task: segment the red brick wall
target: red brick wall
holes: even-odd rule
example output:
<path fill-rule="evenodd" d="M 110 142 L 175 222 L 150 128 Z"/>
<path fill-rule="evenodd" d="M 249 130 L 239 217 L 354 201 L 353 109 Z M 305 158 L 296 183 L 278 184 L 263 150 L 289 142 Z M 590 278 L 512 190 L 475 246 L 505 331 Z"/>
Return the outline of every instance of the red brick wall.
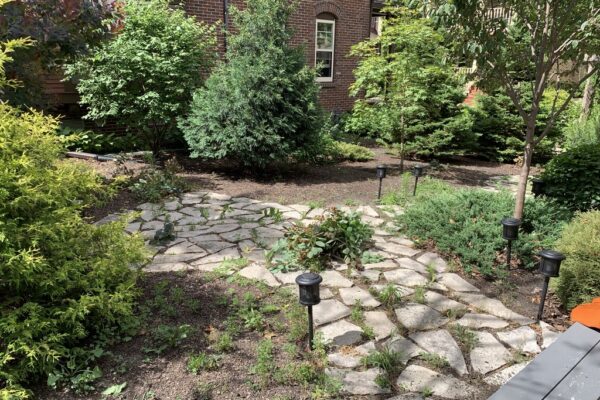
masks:
<path fill-rule="evenodd" d="M 295 31 L 293 44 L 304 46 L 308 64 L 314 67 L 315 51 L 315 26 L 317 14 L 326 13 L 332 14 L 336 19 L 334 66 L 334 75 L 333 82 L 327 83 L 320 83 L 321 87 L 320 102 L 326 110 L 336 112 L 351 110 L 354 100 L 348 96 L 348 89 L 353 80 L 352 70 L 356 67 L 357 59 L 348 56 L 351 46 L 369 37 L 371 20 L 370 13 L 370 0 L 300 0 L 296 11 L 292 18 L 291 23 Z M 223 0 L 185 0 L 185 8 L 188 13 L 195 16 L 200 20 L 210 23 L 223 22 Z M 229 0 L 230 4 L 243 8 L 243 0 Z M 219 49 L 223 51 L 223 36 L 219 33 Z"/>

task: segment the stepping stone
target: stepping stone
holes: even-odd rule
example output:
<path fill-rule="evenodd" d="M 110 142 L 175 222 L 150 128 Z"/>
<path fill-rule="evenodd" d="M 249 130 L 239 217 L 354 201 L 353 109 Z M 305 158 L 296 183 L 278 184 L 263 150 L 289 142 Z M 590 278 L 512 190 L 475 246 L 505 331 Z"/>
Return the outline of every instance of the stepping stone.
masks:
<path fill-rule="evenodd" d="M 490 332 L 476 332 L 476 336 L 478 341 L 477 345 L 471 350 L 470 354 L 471 364 L 474 371 L 483 375 L 484 375 L 499 368 L 508 363 L 511 359 L 511 354 Z"/>
<path fill-rule="evenodd" d="M 143 268 L 145 272 L 172 272 L 188 270 L 194 269 L 188 264 L 183 262 L 177 262 L 175 263 L 152 263 L 148 265 Z"/>
<path fill-rule="evenodd" d="M 174 245 L 168 248 L 164 253 L 166 255 L 180 255 L 188 253 L 201 253 L 206 254 L 205 250 L 194 244 L 187 241 L 185 241 Z"/>
<path fill-rule="evenodd" d="M 409 296 L 413 294 L 414 294 L 415 290 L 412 288 L 394 284 L 395 287 L 398 288 L 402 297 Z M 372 285 L 371 288 L 372 288 L 379 293 L 380 292 L 385 289 L 387 285 L 379 284 L 377 285 Z"/>
<path fill-rule="evenodd" d="M 238 274 L 246 278 L 260 281 L 266 284 L 271 287 L 277 287 L 281 285 L 269 270 L 263 266 L 255 263 L 240 270 Z"/>
<path fill-rule="evenodd" d="M 552 329 L 551 325 L 548 324 L 543 321 L 540 321 L 539 324 L 542 332 L 542 336 L 543 342 L 541 348 L 544 349 L 548 348 L 560 335 L 561 334 L 553 330 Z"/>
<path fill-rule="evenodd" d="M 164 203 L 163 208 L 168 211 L 174 211 L 181 207 L 181 205 L 178 200 L 173 200 L 175 201 L 172 201 Z"/>
<path fill-rule="evenodd" d="M 139 231 L 140 231 L 141 225 L 141 223 L 139 222 L 132 222 L 134 223 L 130 223 L 125 227 L 125 231 L 131 234 L 133 234 Z"/>
<path fill-rule="evenodd" d="M 205 242 L 222 242 L 221 238 L 218 235 L 214 234 L 209 234 L 205 232 L 207 231 L 203 231 L 198 234 L 194 236 L 189 238 L 190 241 L 197 244 Z M 184 237 L 181 234 L 179 236 Z M 229 244 L 226 245 L 229 246 Z"/>
<path fill-rule="evenodd" d="M 398 255 L 411 257 L 419 253 L 421 251 L 412 248 L 395 243 L 391 242 L 387 242 L 385 243 L 376 243 L 375 247 L 386 252 Z"/>
<path fill-rule="evenodd" d="M 346 373 L 341 381 L 342 385 L 341 392 L 353 395 L 374 395 L 391 393 L 391 388 L 381 388 L 376 382 L 378 376 L 384 372 L 377 368 L 372 368 L 361 372 L 352 371 Z"/>
<path fill-rule="evenodd" d="M 411 341 L 401 336 L 395 335 L 389 340 L 388 340 L 385 346 L 391 351 L 394 351 L 400 353 L 402 363 L 405 364 L 411 359 L 421 354 L 424 350 Z"/>
<path fill-rule="evenodd" d="M 461 376 L 468 373 L 465 361 L 462 352 L 454 339 L 447 330 L 436 330 L 438 331 L 419 332 L 413 333 L 408 337 L 429 353 L 433 353 L 445 358 L 449 363 L 450 367 L 456 371 Z"/>
<path fill-rule="evenodd" d="M 167 219 L 171 222 L 176 222 L 180 220 L 185 217 L 185 215 L 175 211 L 171 211 L 173 212 L 167 212 L 159 216 L 158 215 L 158 219 L 162 221 L 166 221 Z"/>
<path fill-rule="evenodd" d="M 165 223 L 161 221 L 151 221 L 143 224 L 142 225 L 141 229 L 145 231 L 146 230 L 150 230 L 155 231 L 159 229 L 163 229 Z"/>
<path fill-rule="evenodd" d="M 365 264 L 364 266 L 366 270 L 374 269 L 378 270 L 382 270 L 397 269 L 399 266 L 394 261 L 390 260 L 386 260 L 376 263 Z"/>
<path fill-rule="evenodd" d="M 507 308 L 498 300 L 489 298 L 482 294 L 466 293 L 458 292 L 454 294 L 462 301 L 475 308 L 501 318 L 509 320 L 521 325 L 528 325 L 534 322 L 532 320 L 517 313 Z"/>
<path fill-rule="evenodd" d="M 240 229 L 240 225 L 238 224 L 222 224 L 220 225 L 215 225 L 210 228 L 206 230 L 206 233 L 215 233 L 220 234 L 233 231 Z"/>
<path fill-rule="evenodd" d="M 356 212 L 360 213 L 367 216 L 375 218 L 379 218 L 379 214 L 373 208 L 369 206 L 360 206 L 356 208 Z"/>
<path fill-rule="evenodd" d="M 361 272 L 360 275 L 365 278 L 371 282 L 375 282 L 379 281 L 381 273 L 381 271 L 373 269 L 369 269 Z"/>
<path fill-rule="evenodd" d="M 398 386 L 402 387 L 411 392 L 422 392 L 427 389 L 431 390 L 433 395 L 449 399 L 472 399 L 477 398 L 478 390 L 474 387 L 456 378 L 450 376 L 446 376 L 426 368 L 416 365 L 410 365 L 401 373 L 396 382 Z"/>
<path fill-rule="evenodd" d="M 221 234 L 220 236 L 225 240 L 231 242 L 240 242 L 240 241 L 252 239 L 253 237 L 252 231 L 247 229 L 241 229 L 237 230 Z"/>
<path fill-rule="evenodd" d="M 209 263 L 222 262 L 226 260 L 237 259 L 241 257 L 239 251 L 234 247 L 230 247 L 217 252 L 207 256 L 199 260 L 192 262 L 192 265 L 196 266 L 199 265 Z"/>
<path fill-rule="evenodd" d="M 337 271 L 326 270 L 326 271 L 321 272 L 320 276 L 321 275 L 323 279 L 322 285 L 324 286 L 337 287 L 341 287 L 348 288 L 353 286 L 353 282 L 345 277 Z"/>
<path fill-rule="evenodd" d="M 206 251 L 201 253 L 195 253 L 173 254 L 174 255 L 167 254 L 161 254 L 154 257 L 153 262 L 154 263 L 158 264 L 175 263 L 192 261 L 201 258 L 206 255 Z"/>
<path fill-rule="evenodd" d="M 188 207 L 185 207 L 178 210 L 179 213 L 182 213 L 188 216 L 195 217 L 203 217 L 202 213 L 198 208 L 194 207 Z"/>
<path fill-rule="evenodd" d="M 461 292 L 479 292 L 480 290 L 455 273 L 444 273 L 438 277 L 437 281 L 447 287 L 451 290 Z"/>
<path fill-rule="evenodd" d="M 282 231 L 275 229 L 267 227 L 260 227 L 255 229 L 256 233 L 259 238 L 281 238 L 285 235 Z"/>
<path fill-rule="evenodd" d="M 334 299 L 327 299 L 329 300 L 324 300 L 313 308 L 314 323 L 317 326 L 323 325 L 343 318 L 351 314 L 351 310 L 346 306 L 342 303 Z"/>
<path fill-rule="evenodd" d="M 410 393 L 406 393 L 387 399 L 388 400 L 424 400 L 424 399 L 420 394 Z"/>
<path fill-rule="evenodd" d="M 426 302 L 428 306 L 442 313 L 446 313 L 447 311 L 452 309 L 457 310 L 464 310 L 467 308 L 464 304 L 457 302 L 442 295 L 436 292 L 431 291 L 427 291 L 424 296 Z"/>
<path fill-rule="evenodd" d="M 351 346 L 361 341 L 363 332 L 360 327 L 344 320 L 340 320 L 324 326 L 318 329 L 317 332 L 321 334 L 325 343 L 326 344 L 336 346 Z"/>
<path fill-rule="evenodd" d="M 419 330 L 434 329 L 438 328 L 446 323 L 448 319 L 444 317 L 437 311 L 425 305 L 414 303 L 408 303 L 397 309 L 395 311 L 398 320 L 403 326 L 412 331 Z"/>
<path fill-rule="evenodd" d="M 310 207 L 306 205 L 298 204 L 292 204 L 294 205 L 289 205 L 289 207 L 301 213 L 305 213 L 309 211 L 310 211 Z"/>
<path fill-rule="evenodd" d="M 212 241 L 196 240 L 199 238 L 190 238 L 189 240 L 194 243 L 203 248 L 209 253 L 214 253 L 219 252 L 225 249 L 235 247 L 235 244 L 227 242 L 221 240 L 217 241 Z M 208 238 L 207 236 L 202 238 Z"/>
<path fill-rule="evenodd" d="M 493 374 L 483 379 L 486 384 L 490 385 L 500 386 L 505 384 L 513 377 L 523 370 L 528 364 L 528 362 L 522 362 L 524 363 L 515 364 Z"/>
<path fill-rule="evenodd" d="M 283 217 L 287 219 L 291 219 L 298 220 L 302 218 L 302 214 L 300 212 L 296 211 L 288 211 L 283 213 Z"/>
<path fill-rule="evenodd" d="M 415 243 L 412 241 L 406 238 L 402 237 L 393 237 L 389 239 L 389 240 L 395 243 L 397 243 L 404 246 L 411 247 L 411 248 L 415 246 Z"/>
<path fill-rule="evenodd" d="M 374 298 L 369 292 L 361 288 L 357 287 L 350 288 L 343 288 L 339 289 L 339 294 L 344 304 L 351 306 L 354 305 L 357 301 L 361 302 L 362 306 L 370 308 L 378 307 L 381 303 Z"/>
<path fill-rule="evenodd" d="M 214 262 L 212 263 L 203 263 L 196 265 L 194 265 L 194 269 L 204 272 L 212 272 L 221 266 L 222 262 Z"/>
<path fill-rule="evenodd" d="M 334 296 L 333 292 L 328 288 L 320 288 L 320 297 L 322 300 L 329 299 L 333 298 Z M 296 285 L 296 290 L 298 289 Z"/>
<path fill-rule="evenodd" d="M 343 368 L 356 368 L 362 364 L 362 358 L 376 351 L 375 343 L 371 341 L 357 347 L 353 347 L 345 346 L 339 349 L 339 351 L 328 355 L 328 361 L 335 366 Z"/>
<path fill-rule="evenodd" d="M 143 210 L 140 215 L 140 217 L 143 221 L 147 222 L 151 221 L 155 219 L 156 212 L 151 210 Z"/>
<path fill-rule="evenodd" d="M 296 285 L 295 279 L 298 276 L 303 273 L 300 271 L 295 271 L 291 272 L 286 272 L 288 273 L 281 272 L 277 272 L 273 273 L 276 278 L 282 283 L 286 285 Z"/>
<path fill-rule="evenodd" d="M 541 352 L 541 350 L 537 343 L 537 339 L 535 331 L 531 328 L 527 326 L 523 326 L 511 331 L 497 333 L 499 339 L 514 349 L 523 352 L 536 354 Z"/>
<path fill-rule="evenodd" d="M 266 260 L 264 250 L 256 249 L 258 250 L 254 250 L 249 253 L 245 254 L 245 257 L 251 261 L 263 264 L 267 261 Z"/>
<path fill-rule="evenodd" d="M 460 318 L 456 323 L 463 326 L 476 329 L 486 328 L 495 329 L 502 329 L 508 326 L 510 324 L 504 320 L 488 314 L 469 313 Z"/>
<path fill-rule="evenodd" d="M 375 337 L 378 341 L 386 338 L 392 334 L 397 328 L 393 322 L 389 320 L 387 314 L 383 311 L 368 311 L 364 313 L 364 321 L 366 325 L 372 328 L 375 334 Z"/>
<path fill-rule="evenodd" d="M 152 203 L 144 203 L 136 207 L 137 209 L 142 210 L 153 211 L 158 210 L 161 208 L 160 204 Z"/>
<path fill-rule="evenodd" d="M 231 196 L 223 194 L 213 193 L 214 192 L 210 192 L 206 194 L 206 197 L 211 200 L 216 200 L 227 201 L 231 200 Z"/>
<path fill-rule="evenodd" d="M 368 224 L 373 227 L 379 227 L 385 224 L 385 220 L 384 220 L 380 218 L 374 218 L 369 216 L 363 215 L 361 218 L 362 222 Z"/>
<path fill-rule="evenodd" d="M 417 261 L 425 265 L 432 264 L 436 267 L 437 272 L 442 273 L 447 270 L 447 265 L 446 261 L 437 254 L 430 252 L 426 252 L 417 258 Z"/>
<path fill-rule="evenodd" d="M 412 270 L 402 269 L 395 269 L 397 270 L 385 271 L 384 276 L 387 281 L 411 287 L 420 286 L 425 286 L 429 281 L 422 275 Z"/>
<path fill-rule="evenodd" d="M 402 268 L 413 270 L 423 274 L 427 274 L 427 270 L 425 266 L 422 264 L 409 258 L 405 257 L 400 259 L 396 261 L 399 263 Z"/>

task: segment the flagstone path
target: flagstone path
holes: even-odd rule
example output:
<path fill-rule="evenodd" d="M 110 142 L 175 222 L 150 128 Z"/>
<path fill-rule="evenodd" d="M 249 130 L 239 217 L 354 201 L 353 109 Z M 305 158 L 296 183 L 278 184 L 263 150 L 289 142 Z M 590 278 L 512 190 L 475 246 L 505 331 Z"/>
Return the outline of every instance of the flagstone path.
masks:
<path fill-rule="evenodd" d="M 527 360 L 548 346 L 559 335 L 546 324 L 539 325 L 529 318 L 518 314 L 504 306 L 499 300 L 486 297 L 478 289 L 450 270 L 446 262 L 436 254 L 418 250 L 410 240 L 391 233 L 389 221 L 399 209 L 362 206 L 355 209 L 361 213 L 364 220 L 375 228 L 372 252 L 380 255 L 384 261 L 365 265 L 365 271 L 350 270 L 345 264 L 336 264 L 335 270 L 323 271 L 322 301 L 313 311 L 317 330 L 330 345 L 328 374 L 339 379 L 346 395 L 388 395 L 387 399 L 419 399 L 423 393 L 449 399 L 481 399 L 486 385 L 497 386 L 503 384 L 527 365 Z M 213 193 L 193 192 L 160 204 L 145 203 L 139 206 L 140 217 L 126 227 L 128 232 L 140 232 L 149 241 L 167 220 L 174 223 L 176 238 L 163 246 L 153 246 L 155 254 L 151 263 L 143 268 L 148 272 L 159 272 L 189 270 L 212 271 L 228 259 L 246 258 L 252 262 L 236 273 L 247 278 L 259 280 L 272 287 L 295 287 L 294 280 L 298 273 L 272 273 L 266 268 L 264 251 L 284 235 L 284 228 L 298 221 L 308 224 L 327 210 L 312 209 L 305 205 L 282 205 Z M 400 352 L 407 366 L 394 383 L 401 393 L 392 394 L 392 389 L 382 388 L 376 383 L 381 371 L 375 368 L 365 369 L 361 363 L 362 357 L 385 347 Z M 376 295 L 388 284 L 395 285 L 402 293 L 402 302 L 390 310 L 381 304 Z M 458 342 L 456 324 L 474 332 L 476 343 L 470 351 Z M 449 367 L 436 368 L 429 365 L 420 356 L 425 353 L 433 353 L 445 359 Z M 364 308 L 364 321 L 360 323 L 350 321 L 351 309 L 358 300 Z M 365 329 L 373 333 L 374 339 L 370 341 L 365 339 Z M 113 215 L 99 222 L 109 221 L 119 217 Z"/>

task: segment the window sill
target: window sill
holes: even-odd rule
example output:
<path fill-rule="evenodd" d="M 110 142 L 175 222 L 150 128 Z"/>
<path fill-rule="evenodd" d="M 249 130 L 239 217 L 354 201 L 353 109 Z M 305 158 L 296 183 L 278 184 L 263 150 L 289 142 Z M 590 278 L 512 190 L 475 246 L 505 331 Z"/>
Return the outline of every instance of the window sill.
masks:
<path fill-rule="evenodd" d="M 337 86 L 336 82 L 317 82 L 319 81 L 315 82 L 322 88 L 333 88 Z"/>

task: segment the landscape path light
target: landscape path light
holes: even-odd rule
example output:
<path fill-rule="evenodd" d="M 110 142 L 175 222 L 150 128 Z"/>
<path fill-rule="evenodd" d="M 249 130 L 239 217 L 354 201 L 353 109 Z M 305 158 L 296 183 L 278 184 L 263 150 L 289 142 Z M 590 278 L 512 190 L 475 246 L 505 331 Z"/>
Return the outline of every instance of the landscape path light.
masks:
<path fill-rule="evenodd" d="M 534 196 L 534 197 L 538 197 L 543 194 L 544 194 L 545 184 L 545 183 L 542 179 L 538 178 L 533 178 L 532 181 L 532 189 L 531 189 Z"/>
<path fill-rule="evenodd" d="M 300 304 L 307 306 L 308 314 L 308 322 L 309 344 L 310 350 L 314 350 L 314 336 L 313 313 L 312 307 L 320 303 L 320 284 L 323 280 L 321 276 L 315 273 L 309 272 L 297 276 L 295 280 L 299 287 L 299 300 Z"/>
<path fill-rule="evenodd" d="M 510 269 L 511 256 L 512 248 L 512 242 L 518 239 L 519 229 L 521 222 L 519 219 L 509 217 L 502 219 L 501 223 L 503 227 L 503 239 L 508 241 L 507 248 L 506 259 L 507 257 L 507 268 Z"/>
<path fill-rule="evenodd" d="M 540 263 L 540 271 L 544 276 L 544 282 L 540 302 L 537 318 L 537 322 L 541 320 L 543 313 L 546 296 L 550 278 L 559 276 L 561 262 L 567 258 L 561 253 L 557 251 L 544 249 L 538 254 L 541 258 Z"/>
<path fill-rule="evenodd" d="M 382 187 L 382 182 L 385 177 L 386 177 L 387 173 L 387 166 L 385 165 L 381 164 L 376 166 L 376 175 L 379 180 L 378 199 L 378 201 L 381 197 Z"/>
<path fill-rule="evenodd" d="M 413 168 L 413 174 L 415 178 L 415 180 L 413 192 L 413 196 L 416 196 L 417 187 L 419 178 L 424 175 L 424 167 L 420 165 L 418 165 Z"/>

